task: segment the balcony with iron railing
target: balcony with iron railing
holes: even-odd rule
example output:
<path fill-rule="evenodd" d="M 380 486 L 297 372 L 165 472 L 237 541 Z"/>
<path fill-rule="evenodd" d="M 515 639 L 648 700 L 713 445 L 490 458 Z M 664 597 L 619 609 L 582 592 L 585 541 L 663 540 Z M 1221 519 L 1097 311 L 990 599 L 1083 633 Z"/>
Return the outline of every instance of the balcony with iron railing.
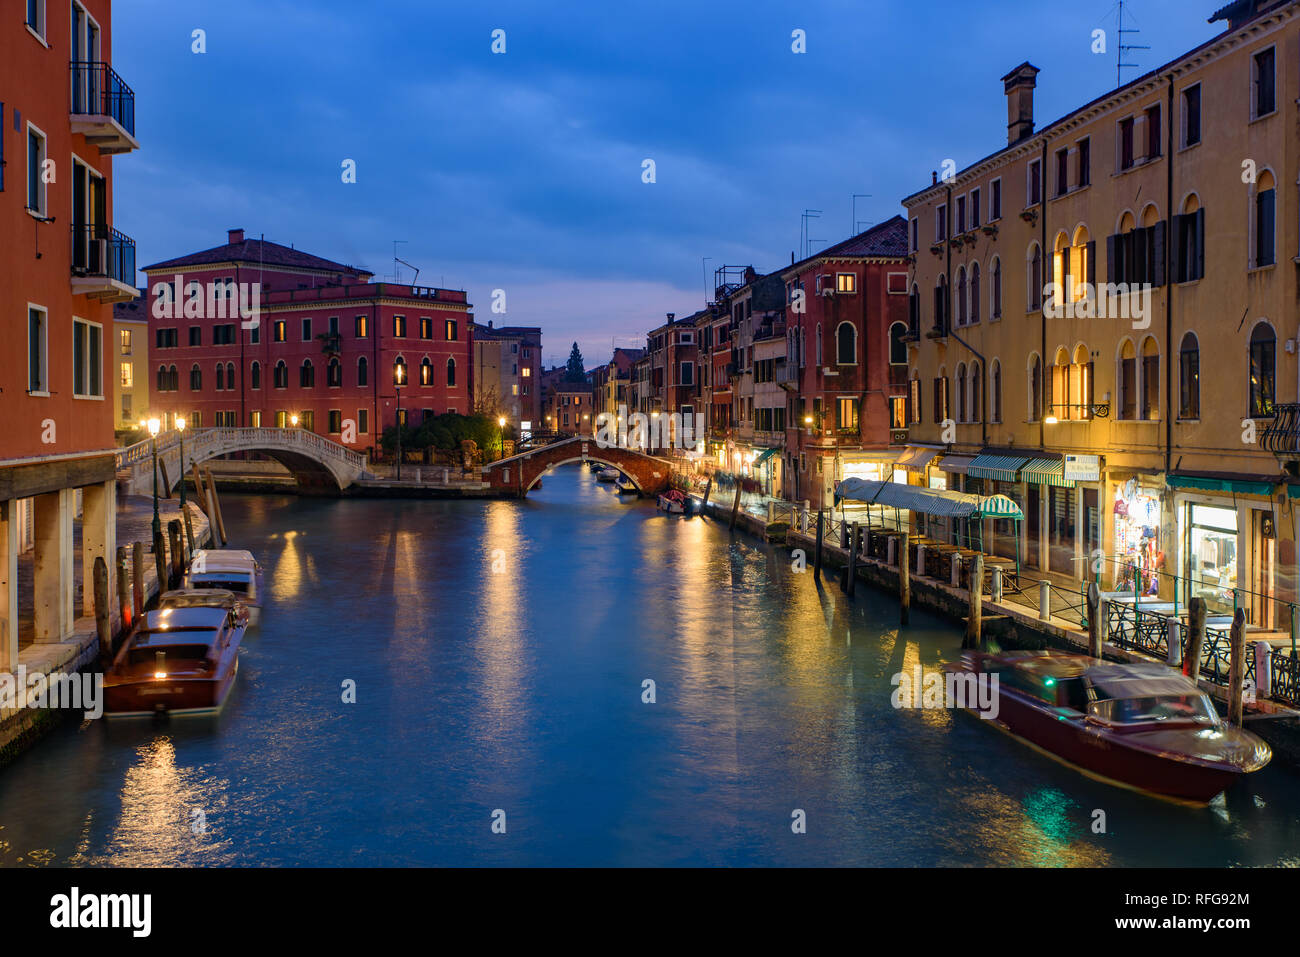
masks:
<path fill-rule="evenodd" d="M 73 133 L 84 135 L 88 143 L 98 147 L 102 154 L 116 154 L 128 152 L 140 148 L 135 136 L 135 111 L 134 92 L 107 63 L 99 61 L 72 61 L 70 65 L 71 83 L 71 129 Z"/>
<path fill-rule="evenodd" d="M 106 304 L 134 300 L 138 295 L 136 284 L 136 252 L 135 241 L 119 231 L 101 224 L 74 224 L 72 228 L 71 287 L 74 295 L 85 295 Z"/>
<path fill-rule="evenodd" d="M 1262 448 L 1285 460 L 1300 460 L 1300 403 L 1278 403 L 1273 408 L 1274 414 L 1260 436 L 1259 441 Z"/>

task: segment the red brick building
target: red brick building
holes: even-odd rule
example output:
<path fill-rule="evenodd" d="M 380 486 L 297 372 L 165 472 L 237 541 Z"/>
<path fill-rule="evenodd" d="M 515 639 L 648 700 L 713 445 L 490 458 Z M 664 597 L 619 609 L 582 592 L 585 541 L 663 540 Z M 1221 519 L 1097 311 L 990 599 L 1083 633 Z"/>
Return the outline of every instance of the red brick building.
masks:
<path fill-rule="evenodd" d="M 904 387 L 906 368 L 891 365 L 891 335 L 906 335 L 908 318 L 907 223 L 897 216 L 781 271 L 786 287 L 787 373 L 781 384 L 791 393 L 786 425 L 784 497 L 797 501 L 807 499 L 815 508 L 831 502 L 834 483 L 848 477 L 889 478 L 902 449 L 891 447 L 891 393 Z M 794 307 L 797 298 L 802 300 L 802 311 Z"/>
<path fill-rule="evenodd" d="M 170 420 L 179 413 L 196 426 L 288 426 L 297 415 L 298 425 L 358 449 L 374 451 L 382 431 L 401 419 L 412 424 L 442 412 L 470 413 L 474 382 L 472 315 L 465 292 L 372 281 L 372 273 L 268 241 L 247 239 L 239 229 L 229 231 L 226 244 L 148 266 L 153 410 Z M 246 319 L 260 302 L 260 316 Z"/>

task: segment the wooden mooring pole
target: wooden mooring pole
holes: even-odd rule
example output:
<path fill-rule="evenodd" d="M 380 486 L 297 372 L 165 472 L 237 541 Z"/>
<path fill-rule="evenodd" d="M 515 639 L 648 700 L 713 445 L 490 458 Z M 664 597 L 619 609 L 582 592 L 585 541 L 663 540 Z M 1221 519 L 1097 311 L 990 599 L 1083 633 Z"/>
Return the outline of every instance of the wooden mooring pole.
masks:
<path fill-rule="evenodd" d="M 1198 681 L 1205 638 L 1207 605 L 1204 598 L 1192 597 L 1188 604 L 1189 611 L 1188 626 L 1189 633 L 1186 651 L 1183 662 L 1183 672 L 1194 682 Z"/>
<path fill-rule="evenodd" d="M 121 627 L 124 632 L 129 629 L 134 620 L 131 599 L 130 569 L 127 546 L 116 546 L 116 586 L 119 612 Z"/>
<path fill-rule="evenodd" d="M 168 522 L 169 547 L 169 588 L 175 588 L 180 579 L 184 564 L 182 550 L 183 546 L 181 520 L 173 519 Z"/>
<path fill-rule="evenodd" d="M 969 604 L 966 631 L 962 645 L 963 649 L 979 649 L 982 638 L 982 591 L 984 572 L 984 557 L 982 553 L 977 553 L 972 560 L 968 586 L 968 598 Z"/>
<path fill-rule="evenodd" d="M 741 497 L 741 485 L 737 483 L 730 517 L 729 528 L 734 529 L 736 524 Z"/>
<path fill-rule="evenodd" d="M 196 503 L 208 518 L 211 524 L 212 516 L 210 508 L 208 503 L 206 490 L 203 481 L 198 464 L 194 463 L 192 466 L 192 473 L 195 490 L 195 499 Z"/>
<path fill-rule="evenodd" d="M 214 544 L 219 543 L 220 547 L 225 547 L 228 542 L 214 476 L 210 468 L 206 475 L 208 487 L 208 500 L 212 510 L 209 514 L 210 524 L 210 529 L 212 533 Z"/>
<path fill-rule="evenodd" d="M 1102 647 L 1104 640 L 1105 622 L 1101 621 L 1101 602 L 1099 589 L 1095 582 L 1091 582 L 1088 586 L 1085 598 L 1089 640 L 1089 655 L 1099 660 L 1102 656 Z"/>
<path fill-rule="evenodd" d="M 193 528 L 192 517 L 187 504 L 182 511 L 183 524 L 185 536 L 184 563 L 188 563 L 188 561 L 197 547 L 195 541 Z"/>
<path fill-rule="evenodd" d="M 857 523 L 852 523 L 849 538 L 850 547 L 847 564 L 846 593 L 850 598 L 854 597 L 857 577 L 857 560 L 860 543 L 861 530 Z"/>
<path fill-rule="evenodd" d="M 167 590 L 168 576 L 168 567 L 166 541 L 161 529 L 153 536 L 153 546 L 158 587 L 158 595 Z"/>
<path fill-rule="evenodd" d="M 93 600 L 97 634 L 99 642 L 99 657 L 105 660 L 112 652 L 111 613 L 109 591 L 109 574 L 107 564 L 102 556 L 96 556 L 93 565 Z"/>
<path fill-rule="evenodd" d="M 711 476 L 707 479 L 703 497 L 700 512 L 703 515 L 707 515 L 707 508 L 711 492 L 713 478 Z"/>
<path fill-rule="evenodd" d="M 814 573 L 815 581 L 820 582 L 822 571 L 825 516 L 825 509 L 819 509 L 817 517 L 816 539 L 814 561 Z"/>
<path fill-rule="evenodd" d="M 143 613 L 144 605 L 144 559 L 143 544 L 137 541 L 132 544 L 132 572 L 133 620 L 138 620 Z"/>
<path fill-rule="evenodd" d="M 1230 631 L 1229 698 L 1229 722 L 1237 727 L 1242 727 L 1243 711 L 1243 695 L 1246 619 L 1244 608 L 1238 607 L 1235 613 Z"/>
<path fill-rule="evenodd" d="M 908 625 L 910 618 L 910 572 L 908 559 L 910 534 L 904 531 L 897 539 L 898 543 L 897 547 L 899 583 L 900 625 Z"/>

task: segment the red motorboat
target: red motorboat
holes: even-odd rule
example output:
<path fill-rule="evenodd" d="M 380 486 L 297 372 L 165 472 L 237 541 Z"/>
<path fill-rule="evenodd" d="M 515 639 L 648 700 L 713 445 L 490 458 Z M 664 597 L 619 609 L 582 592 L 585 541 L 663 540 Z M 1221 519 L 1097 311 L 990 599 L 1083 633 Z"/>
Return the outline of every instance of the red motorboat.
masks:
<path fill-rule="evenodd" d="M 147 613 L 123 644 L 104 680 L 105 712 L 113 717 L 145 716 L 163 712 L 174 714 L 210 714 L 221 710 L 238 671 L 238 651 L 248 620 L 242 605 L 238 608 L 216 604 L 209 606 L 171 606 Z"/>
<path fill-rule="evenodd" d="M 1188 678 L 1161 664 L 1099 662 L 1086 656 L 1053 651 L 993 653 L 965 652 L 962 661 L 944 667 L 952 675 L 997 676 L 997 712 L 991 722 L 1031 745 L 1093 777 L 1166 798 L 1206 804 L 1243 775 L 1263 768 L 1273 756 L 1269 745 L 1253 733 L 1223 724 L 1210 698 Z"/>

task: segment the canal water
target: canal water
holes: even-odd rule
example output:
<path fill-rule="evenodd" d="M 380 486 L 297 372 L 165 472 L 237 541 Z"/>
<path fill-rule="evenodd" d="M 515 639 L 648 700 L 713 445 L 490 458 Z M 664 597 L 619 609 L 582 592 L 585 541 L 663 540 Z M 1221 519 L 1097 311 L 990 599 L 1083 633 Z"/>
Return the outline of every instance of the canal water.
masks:
<path fill-rule="evenodd" d="M 231 542 L 254 550 L 266 570 L 267 599 L 262 626 L 244 641 L 237 685 L 220 717 L 68 723 L 0 773 L 0 863 L 10 866 L 72 865 L 1267 865 L 1300 863 L 1300 780 L 1284 767 L 1270 767 L 1206 809 L 1173 805 L 1086 779 L 965 714 L 892 708 L 891 676 L 919 665 L 931 670 L 959 655 L 960 629 L 919 611 L 900 633 L 892 599 L 863 586 L 855 603 L 793 568 L 790 557 L 709 520 L 665 516 L 648 503 L 622 501 L 582 467 L 558 469 L 526 502 L 323 500 L 278 496 L 223 496 Z"/>

